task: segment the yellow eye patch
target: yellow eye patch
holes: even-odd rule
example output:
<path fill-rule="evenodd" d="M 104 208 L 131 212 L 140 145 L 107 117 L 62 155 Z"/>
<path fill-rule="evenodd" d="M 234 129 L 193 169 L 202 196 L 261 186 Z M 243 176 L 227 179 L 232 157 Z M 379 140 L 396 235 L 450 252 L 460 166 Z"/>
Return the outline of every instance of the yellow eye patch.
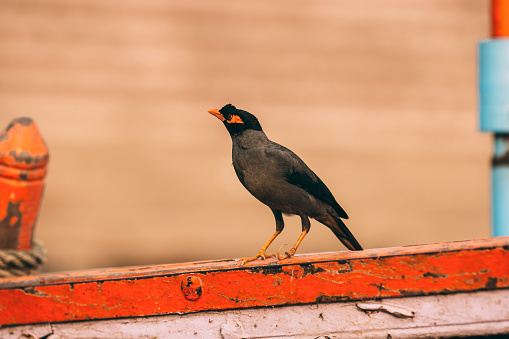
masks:
<path fill-rule="evenodd" d="M 231 117 L 226 121 L 229 123 L 239 123 L 243 124 L 244 123 L 241 118 L 237 115 L 231 115 Z"/>

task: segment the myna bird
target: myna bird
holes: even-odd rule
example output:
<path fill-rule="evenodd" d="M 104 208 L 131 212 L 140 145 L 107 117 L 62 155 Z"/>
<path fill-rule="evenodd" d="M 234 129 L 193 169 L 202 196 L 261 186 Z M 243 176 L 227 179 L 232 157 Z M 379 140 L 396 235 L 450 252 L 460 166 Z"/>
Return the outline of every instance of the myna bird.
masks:
<path fill-rule="evenodd" d="M 340 218 L 348 219 L 348 215 L 336 201 L 331 192 L 318 176 L 292 151 L 268 139 L 256 117 L 248 112 L 229 104 L 222 108 L 207 111 L 223 122 L 232 139 L 232 157 L 234 169 L 241 183 L 252 195 L 271 209 L 274 215 L 276 223 L 276 231 L 269 240 L 254 257 L 241 258 L 241 265 L 259 258 L 264 259 L 277 256 L 264 253 L 269 246 L 284 228 L 282 213 L 300 216 L 302 223 L 302 233 L 293 247 L 283 256 L 277 255 L 279 260 L 293 257 L 298 247 L 310 229 L 309 217 L 313 218 L 330 228 L 339 240 L 350 250 L 362 250 L 361 246 Z"/>

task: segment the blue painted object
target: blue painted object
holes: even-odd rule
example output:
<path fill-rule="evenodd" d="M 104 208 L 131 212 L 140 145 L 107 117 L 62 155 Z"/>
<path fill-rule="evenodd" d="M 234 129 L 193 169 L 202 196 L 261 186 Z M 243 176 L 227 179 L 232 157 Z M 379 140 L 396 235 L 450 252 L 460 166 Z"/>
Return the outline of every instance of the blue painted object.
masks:
<path fill-rule="evenodd" d="M 499 133 L 509 133 L 509 39 L 498 39 L 481 42 L 479 45 L 479 80 L 480 100 L 479 104 L 480 112 L 480 129 L 483 131 Z"/>
<path fill-rule="evenodd" d="M 497 39 L 481 42 L 479 46 L 479 90 L 480 94 L 479 105 L 479 112 L 480 130 L 495 133 L 494 155 L 492 162 L 492 236 L 509 236 L 509 39 Z"/>
<path fill-rule="evenodd" d="M 494 155 L 492 165 L 492 232 L 493 236 L 505 236 L 509 235 L 509 134 L 496 134 L 495 138 Z"/>

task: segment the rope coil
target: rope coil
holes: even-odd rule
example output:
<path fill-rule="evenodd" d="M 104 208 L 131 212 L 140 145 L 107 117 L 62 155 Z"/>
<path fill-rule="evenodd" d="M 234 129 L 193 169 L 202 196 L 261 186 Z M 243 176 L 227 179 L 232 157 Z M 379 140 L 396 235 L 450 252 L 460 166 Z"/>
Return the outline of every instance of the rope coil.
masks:
<path fill-rule="evenodd" d="M 22 251 L 10 249 L 6 249 L 0 250 L 0 278 L 29 275 L 38 272 L 40 267 L 46 262 L 46 252 L 43 246 L 39 243 L 34 243 L 33 248 L 29 250 L 22 250 Z"/>

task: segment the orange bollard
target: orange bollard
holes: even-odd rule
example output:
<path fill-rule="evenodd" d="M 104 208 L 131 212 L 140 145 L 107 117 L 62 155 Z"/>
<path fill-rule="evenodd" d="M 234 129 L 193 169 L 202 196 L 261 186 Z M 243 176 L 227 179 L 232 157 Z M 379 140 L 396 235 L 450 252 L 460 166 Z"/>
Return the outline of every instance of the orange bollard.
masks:
<path fill-rule="evenodd" d="M 492 26 L 492 36 L 496 38 L 505 38 L 509 37 L 509 0 L 492 0 L 491 4 Z"/>
<path fill-rule="evenodd" d="M 47 148 L 34 122 L 29 118 L 19 118 L 13 120 L 0 134 L 0 249 L 11 249 L 21 251 L 30 250 L 34 247 L 33 235 L 44 185 L 43 181 L 46 174 L 49 156 Z"/>

